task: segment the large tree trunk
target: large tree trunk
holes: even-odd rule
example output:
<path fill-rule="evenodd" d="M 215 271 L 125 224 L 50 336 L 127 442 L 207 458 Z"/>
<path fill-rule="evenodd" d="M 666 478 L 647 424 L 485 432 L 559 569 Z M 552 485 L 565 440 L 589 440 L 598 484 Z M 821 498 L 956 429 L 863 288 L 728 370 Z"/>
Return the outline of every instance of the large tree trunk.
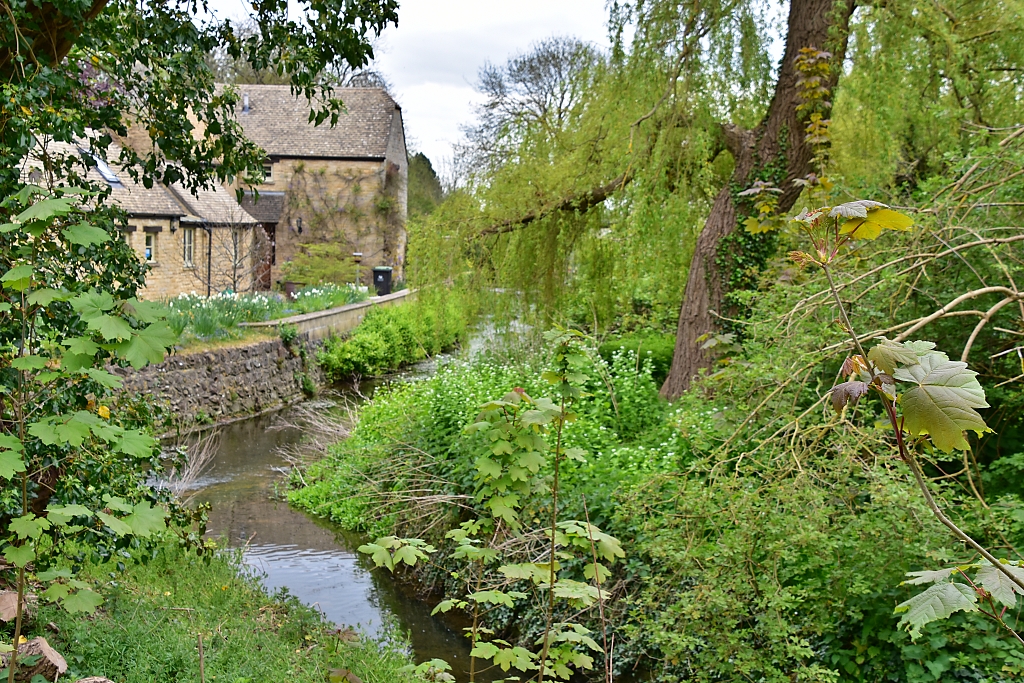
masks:
<path fill-rule="evenodd" d="M 806 123 L 795 109 L 801 102 L 795 59 L 802 48 L 832 49 L 836 65 L 841 64 L 845 55 L 849 20 L 854 7 L 854 0 L 791 0 L 786 46 L 772 100 L 762 123 L 754 131 L 745 131 L 733 126 L 724 126 L 726 145 L 736 160 L 732 182 L 719 192 L 696 245 L 681 308 L 672 366 L 660 392 L 672 400 L 687 390 L 700 369 L 710 367 L 710 356 L 701 349 L 696 339 L 714 330 L 713 311 L 720 312 L 726 290 L 725 279 L 717 264 L 721 240 L 736 230 L 738 213 L 733 194 L 733 187 L 749 188 L 758 173 L 784 156 L 786 163 L 786 177 L 778 186 L 783 192 L 779 197 L 778 212 L 789 211 L 802 191 L 793 181 L 806 176 L 812 169 L 813 148 L 804 140 Z M 828 86 L 833 88 L 839 76 L 837 67 Z"/>

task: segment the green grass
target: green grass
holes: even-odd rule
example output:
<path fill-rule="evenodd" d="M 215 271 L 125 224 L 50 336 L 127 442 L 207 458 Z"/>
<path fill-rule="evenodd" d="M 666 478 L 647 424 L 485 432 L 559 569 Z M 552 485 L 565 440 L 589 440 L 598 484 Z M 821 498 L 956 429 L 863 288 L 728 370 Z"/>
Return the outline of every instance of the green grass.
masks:
<path fill-rule="evenodd" d="M 410 661 L 400 639 L 340 641 L 317 613 L 290 596 L 268 596 L 254 580 L 239 573 L 237 559 L 228 553 L 206 559 L 167 544 L 146 564 L 131 564 L 121 573 L 114 564 L 87 565 L 82 572 L 105 597 L 105 604 L 92 616 L 72 615 L 52 607 L 43 607 L 33 625 L 34 635 L 44 635 L 69 662 L 68 680 L 102 675 L 120 683 L 199 682 L 198 635 L 203 636 L 205 680 L 210 683 L 250 683 L 276 681 L 324 683 L 331 668 L 348 668 L 366 683 L 405 683 L 413 680 L 412 675 L 398 671 Z M 53 621 L 61 631 L 56 635 L 42 626 Z"/>

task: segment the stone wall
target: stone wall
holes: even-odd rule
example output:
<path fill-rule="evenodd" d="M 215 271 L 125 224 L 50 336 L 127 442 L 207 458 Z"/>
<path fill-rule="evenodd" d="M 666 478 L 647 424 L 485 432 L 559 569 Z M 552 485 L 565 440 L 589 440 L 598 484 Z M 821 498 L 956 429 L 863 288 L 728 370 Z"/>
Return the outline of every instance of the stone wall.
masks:
<path fill-rule="evenodd" d="M 324 379 L 314 359 L 320 343 L 300 339 L 293 343 L 293 349 L 288 349 L 278 338 L 244 346 L 170 356 L 162 363 L 135 372 L 129 368 L 107 368 L 122 376 L 124 392 L 147 395 L 151 401 L 169 411 L 173 420 L 186 426 L 192 422 L 217 422 L 257 414 L 297 400 L 302 397 L 301 377 L 304 372 L 315 384 L 320 385 Z"/>

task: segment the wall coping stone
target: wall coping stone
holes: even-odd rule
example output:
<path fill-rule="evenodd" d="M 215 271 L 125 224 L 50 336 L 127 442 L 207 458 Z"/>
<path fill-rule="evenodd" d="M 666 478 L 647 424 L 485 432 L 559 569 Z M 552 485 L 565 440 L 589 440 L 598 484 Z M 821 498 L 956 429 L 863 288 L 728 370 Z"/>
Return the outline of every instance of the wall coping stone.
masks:
<path fill-rule="evenodd" d="M 409 295 L 415 293 L 416 289 L 407 289 L 384 296 L 372 297 L 364 301 L 315 312 L 300 314 L 284 318 L 266 321 L 237 323 L 239 327 L 256 328 L 263 328 L 276 327 L 283 324 L 298 324 L 313 321 L 340 313 L 359 309 L 403 299 Z"/>

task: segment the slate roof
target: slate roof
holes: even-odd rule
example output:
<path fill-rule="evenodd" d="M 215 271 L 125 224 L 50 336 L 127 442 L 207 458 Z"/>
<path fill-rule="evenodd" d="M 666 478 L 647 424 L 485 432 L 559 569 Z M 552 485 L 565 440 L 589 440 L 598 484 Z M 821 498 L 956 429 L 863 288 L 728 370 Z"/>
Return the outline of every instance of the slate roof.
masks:
<path fill-rule="evenodd" d="M 200 190 L 197 195 L 193 195 L 191 191 L 179 184 L 174 184 L 169 188 L 180 204 L 187 209 L 188 214 L 181 218 L 181 223 L 204 223 L 216 226 L 251 226 L 259 223 L 237 203 L 233 194 L 220 185 L 216 185 L 210 190 Z"/>
<path fill-rule="evenodd" d="M 294 97 L 288 85 L 238 85 L 239 102 L 236 106 L 236 116 L 247 137 L 260 146 L 272 157 L 300 158 L 304 157 L 383 160 L 385 156 L 393 118 L 398 110 L 397 104 L 382 88 L 338 88 L 333 95 L 342 99 L 346 110 L 340 114 L 337 124 L 332 128 L 329 120 L 317 127 L 308 121 L 310 106 L 303 97 Z M 249 111 L 243 111 L 244 95 L 248 95 Z"/>
<path fill-rule="evenodd" d="M 111 189 L 111 201 L 132 216 L 178 218 L 185 222 L 204 222 L 214 225 L 251 225 L 257 222 L 239 206 L 230 192 L 218 184 L 211 190 L 200 191 L 197 198 L 181 185 L 169 187 L 156 183 L 150 188 L 135 182 L 125 168 L 115 163 L 108 164 L 100 162 L 88 171 L 87 179 L 101 185 L 108 185 Z M 50 142 L 46 146 L 47 154 L 54 157 L 83 156 L 87 154 L 87 145 Z M 33 170 L 42 168 L 42 149 L 36 148 L 29 155 L 22 170 L 23 180 L 31 182 Z M 120 152 L 118 145 L 111 145 L 106 153 L 109 158 L 117 158 Z"/>
<path fill-rule="evenodd" d="M 252 193 L 246 192 L 242 199 L 241 206 L 258 221 L 265 223 L 278 223 L 284 211 L 285 203 L 285 193 L 277 191 L 261 191 L 255 201 Z"/>

